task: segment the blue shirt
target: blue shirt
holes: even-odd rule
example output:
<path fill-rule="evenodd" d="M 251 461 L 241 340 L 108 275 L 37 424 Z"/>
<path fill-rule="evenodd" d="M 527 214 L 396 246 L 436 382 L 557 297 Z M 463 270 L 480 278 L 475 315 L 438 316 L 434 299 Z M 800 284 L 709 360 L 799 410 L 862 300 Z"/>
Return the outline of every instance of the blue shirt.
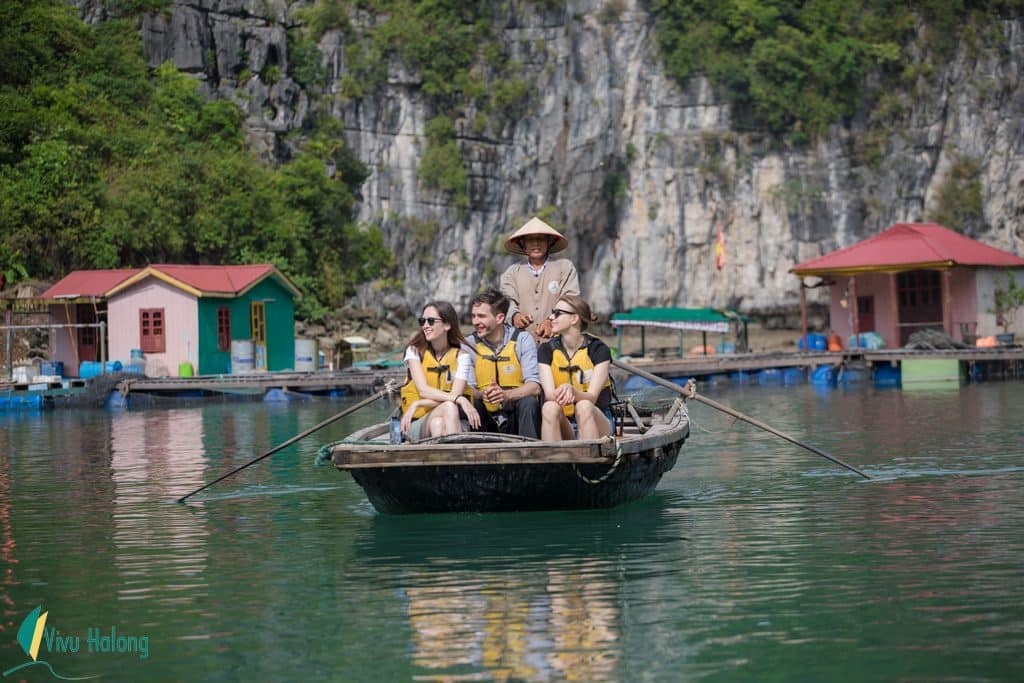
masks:
<path fill-rule="evenodd" d="M 517 357 L 523 376 L 523 383 L 532 382 L 540 385 L 539 371 L 537 357 L 537 345 L 532 335 L 524 330 L 519 335 L 515 347 Z M 493 348 L 486 339 L 481 339 L 483 343 L 497 352 L 509 342 L 515 330 L 510 324 L 503 323 L 504 332 L 502 342 L 497 348 Z M 477 388 L 475 372 L 468 383 L 472 388 Z"/>

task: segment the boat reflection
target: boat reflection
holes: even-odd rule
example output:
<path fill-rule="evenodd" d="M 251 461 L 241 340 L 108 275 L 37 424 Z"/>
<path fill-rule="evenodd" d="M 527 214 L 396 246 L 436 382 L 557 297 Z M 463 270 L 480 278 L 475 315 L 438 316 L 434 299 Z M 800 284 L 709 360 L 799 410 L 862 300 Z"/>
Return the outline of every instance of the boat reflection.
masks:
<path fill-rule="evenodd" d="M 669 537 L 668 504 L 657 495 L 642 503 L 608 511 L 490 515 L 377 516 L 355 542 L 358 561 L 377 576 L 389 576 L 397 583 L 411 630 L 411 658 L 419 680 L 576 681 L 617 680 L 623 655 L 622 583 L 639 546 L 649 551 L 679 538 Z M 510 555 L 518 559 L 513 565 L 507 561 Z"/>

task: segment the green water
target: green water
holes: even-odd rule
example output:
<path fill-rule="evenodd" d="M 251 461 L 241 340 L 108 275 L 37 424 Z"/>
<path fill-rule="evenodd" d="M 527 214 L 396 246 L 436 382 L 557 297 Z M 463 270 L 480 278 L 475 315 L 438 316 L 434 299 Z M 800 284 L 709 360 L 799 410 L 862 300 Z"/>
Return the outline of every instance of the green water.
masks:
<path fill-rule="evenodd" d="M 63 676 L 99 675 L 101 681 L 467 680 L 1024 681 L 1024 497 L 1024 384 L 1016 382 L 903 390 L 730 387 L 706 389 L 708 395 L 834 454 L 878 478 L 868 483 L 825 460 L 698 404 L 691 408 L 694 430 L 676 465 L 649 500 L 610 511 L 389 517 L 376 514 L 348 475 L 313 463 L 320 440 L 311 437 L 202 494 L 192 506 L 171 501 L 342 409 L 345 402 L 241 403 L 110 413 L 99 409 L 0 414 L 0 669 L 30 661 L 17 642 L 18 627 L 37 604 L 48 612 L 47 627 L 81 639 L 78 653 L 54 652 L 43 639 L 38 656 Z M 112 625 L 118 635 L 146 636 L 148 652 L 89 652 L 89 628 L 108 636 Z M 335 439 L 386 414 L 375 407 L 328 428 L 323 439 Z M 55 680 L 38 664 L 15 673 L 12 679 Z"/>

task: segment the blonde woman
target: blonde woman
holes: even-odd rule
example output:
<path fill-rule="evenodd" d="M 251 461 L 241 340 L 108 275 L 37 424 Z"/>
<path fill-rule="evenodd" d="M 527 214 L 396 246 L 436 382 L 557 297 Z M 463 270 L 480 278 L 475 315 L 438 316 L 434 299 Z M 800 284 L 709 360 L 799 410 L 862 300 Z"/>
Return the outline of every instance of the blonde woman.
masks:
<path fill-rule="evenodd" d="M 460 409 L 474 429 L 480 427 L 480 416 L 470 400 L 462 395 L 473 370 L 465 340 L 459 328 L 458 317 L 452 304 L 442 301 L 434 301 L 424 306 L 419 322 L 420 329 L 407 346 L 404 361 L 407 368 L 407 380 L 400 391 L 402 411 L 400 428 L 410 442 L 425 438 L 461 432 Z"/>
<path fill-rule="evenodd" d="M 541 440 L 597 439 L 611 434 L 613 420 L 610 408 L 612 397 L 612 384 L 610 376 L 611 351 L 603 341 L 585 332 L 589 323 L 596 320 L 587 302 L 578 295 L 562 295 L 548 316 L 554 337 L 540 346 L 538 350 L 539 372 L 545 400 L 542 409 Z"/>

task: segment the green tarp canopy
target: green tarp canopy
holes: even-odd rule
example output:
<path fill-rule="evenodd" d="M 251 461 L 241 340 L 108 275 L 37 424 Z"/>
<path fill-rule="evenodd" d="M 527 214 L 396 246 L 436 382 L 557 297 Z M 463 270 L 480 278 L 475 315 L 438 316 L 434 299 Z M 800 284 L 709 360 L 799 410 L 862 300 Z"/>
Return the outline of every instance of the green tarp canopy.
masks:
<path fill-rule="evenodd" d="M 613 314 L 610 321 L 613 326 L 628 326 L 655 327 L 712 332 L 728 332 L 730 322 L 739 318 L 737 314 L 727 316 L 718 310 L 710 308 L 634 308 L 627 312 Z"/>
<path fill-rule="evenodd" d="M 742 347 L 746 348 L 746 323 L 750 319 L 734 311 L 709 308 L 687 308 L 642 307 L 631 309 L 627 312 L 616 313 L 611 316 L 610 324 L 618 329 L 618 350 L 621 354 L 622 338 L 622 327 L 641 327 L 641 354 L 645 354 L 645 341 L 643 333 L 645 327 L 656 327 L 680 330 L 679 351 L 683 354 L 681 334 L 683 330 L 695 330 L 703 333 L 703 344 L 706 349 L 706 332 L 728 333 L 730 323 L 735 322 L 739 323 L 742 330 L 740 334 Z"/>

